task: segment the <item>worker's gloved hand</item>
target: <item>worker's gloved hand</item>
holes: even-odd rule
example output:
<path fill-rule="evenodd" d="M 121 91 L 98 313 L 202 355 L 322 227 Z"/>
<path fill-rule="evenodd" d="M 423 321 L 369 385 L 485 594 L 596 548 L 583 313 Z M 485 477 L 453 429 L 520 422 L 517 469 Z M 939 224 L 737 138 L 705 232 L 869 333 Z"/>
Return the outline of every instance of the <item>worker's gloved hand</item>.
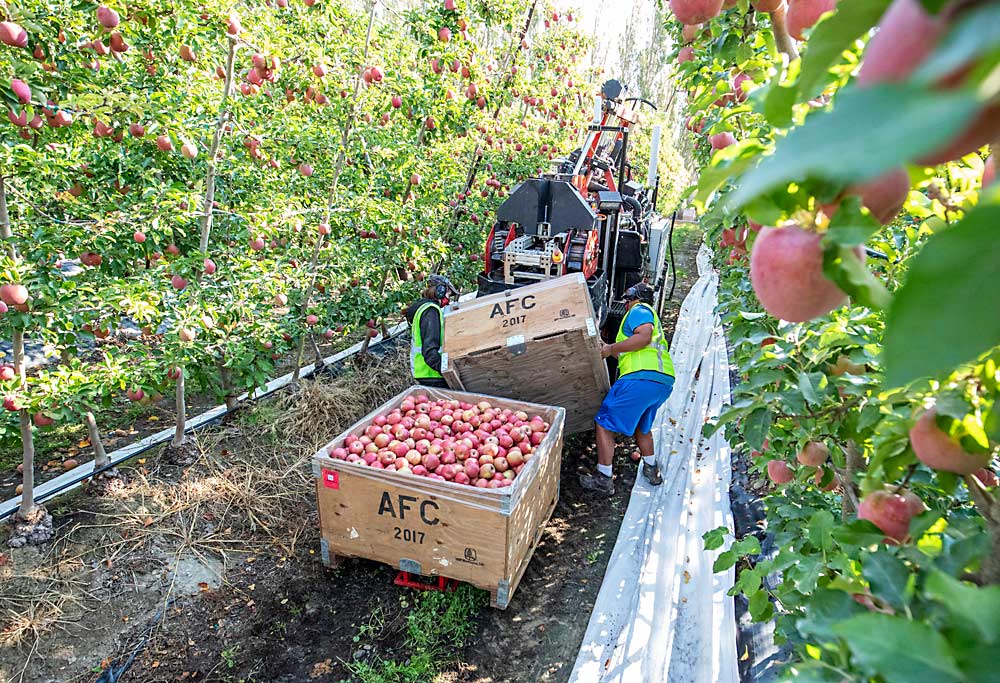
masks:
<path fill-rule="evenodd" d="M 614 355 L 613 346 L 608 344 L 602 343 L 601 348 L 601 354 L 602 358 L 606 358 Z"/>

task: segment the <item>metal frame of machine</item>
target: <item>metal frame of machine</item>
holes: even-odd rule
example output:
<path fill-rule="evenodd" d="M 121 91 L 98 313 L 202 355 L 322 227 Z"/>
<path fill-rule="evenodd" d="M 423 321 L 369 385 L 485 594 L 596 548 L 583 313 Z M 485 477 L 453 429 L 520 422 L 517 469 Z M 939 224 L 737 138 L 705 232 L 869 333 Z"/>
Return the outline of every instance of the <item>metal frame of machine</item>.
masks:
<path fill-rule="evenodd" d="M 642 98 L 623 98 L 624 88 L 617 80 L 607 81 L 595 103 L 595 116 L 582 146 L 560 162 L 557 171 L 529 179 L 516 186 L 498 209 L 486 242 L 485 267 L 478 280 L 479 295 L 490 294 L 580 271 L 586 278 L 597 318 L 603 328 L 617 327 L 624 313 L 623 294 L 631 285 L 643 280 L 659 285 L 661 249 L 649 249 L 658 181 L 656 166 L 660 130 L 654 127 L 650 166 L 645 187 L 636 181 L 627 157 L 630 129 L 639 122 L 638 112 L 629 105 L 639 102 L 654 106 Z"/>

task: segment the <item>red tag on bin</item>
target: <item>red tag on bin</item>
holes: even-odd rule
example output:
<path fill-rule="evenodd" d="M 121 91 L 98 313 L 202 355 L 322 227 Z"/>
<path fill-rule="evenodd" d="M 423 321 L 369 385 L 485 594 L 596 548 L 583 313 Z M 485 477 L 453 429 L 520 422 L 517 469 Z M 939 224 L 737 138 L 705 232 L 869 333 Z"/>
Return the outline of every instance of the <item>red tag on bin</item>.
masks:
<path fill-rule="evenodd" d="M 326 469 L 322 469 L 322 475 L 323 483 L 325 487 L 333 489 L 339 489 L 339 474 L 337 471 Z"/>

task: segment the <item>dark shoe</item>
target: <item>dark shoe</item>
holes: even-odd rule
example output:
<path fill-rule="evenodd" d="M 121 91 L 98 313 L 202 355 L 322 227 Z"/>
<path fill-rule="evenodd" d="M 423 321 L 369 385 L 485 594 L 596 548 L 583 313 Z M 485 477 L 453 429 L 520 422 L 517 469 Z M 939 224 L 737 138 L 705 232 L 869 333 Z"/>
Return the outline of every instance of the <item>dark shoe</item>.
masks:
<path fill-rule="evenodd" d="M 579 475 L 579 480 L 580 484 L 584 489 L 605 494 L 609 496 L 614 495 L 614 491 L 613 478 L 605 475 L 599 472 L 585 473 Z"/>
<path fill-rule="evenodd" d="M 656 486 L 662 485 L 663 480 L 657 463 L 651 466 L 643 462 L 642 467 L 642 475 L 648 480 L 651 485 Z"/>

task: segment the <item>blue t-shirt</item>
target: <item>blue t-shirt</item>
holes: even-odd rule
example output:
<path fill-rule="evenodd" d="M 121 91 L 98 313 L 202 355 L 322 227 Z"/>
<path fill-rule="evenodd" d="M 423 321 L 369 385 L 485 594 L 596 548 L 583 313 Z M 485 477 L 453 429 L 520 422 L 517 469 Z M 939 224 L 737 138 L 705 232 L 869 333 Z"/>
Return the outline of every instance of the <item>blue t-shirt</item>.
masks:
<path fill-rule="evenodd" d="M 637 328 L 645 324 L 655 324 L 653 314 L 646 306 L 634 305 L 626 315 L 622 330 L 626 337 L 632 336 Z M 627 380 L 640 379 L 655 381 L 664 384 L 674 384 L 674 378 L 670 375 L 653 370 L 639 370 L 622 377 Z"/>

